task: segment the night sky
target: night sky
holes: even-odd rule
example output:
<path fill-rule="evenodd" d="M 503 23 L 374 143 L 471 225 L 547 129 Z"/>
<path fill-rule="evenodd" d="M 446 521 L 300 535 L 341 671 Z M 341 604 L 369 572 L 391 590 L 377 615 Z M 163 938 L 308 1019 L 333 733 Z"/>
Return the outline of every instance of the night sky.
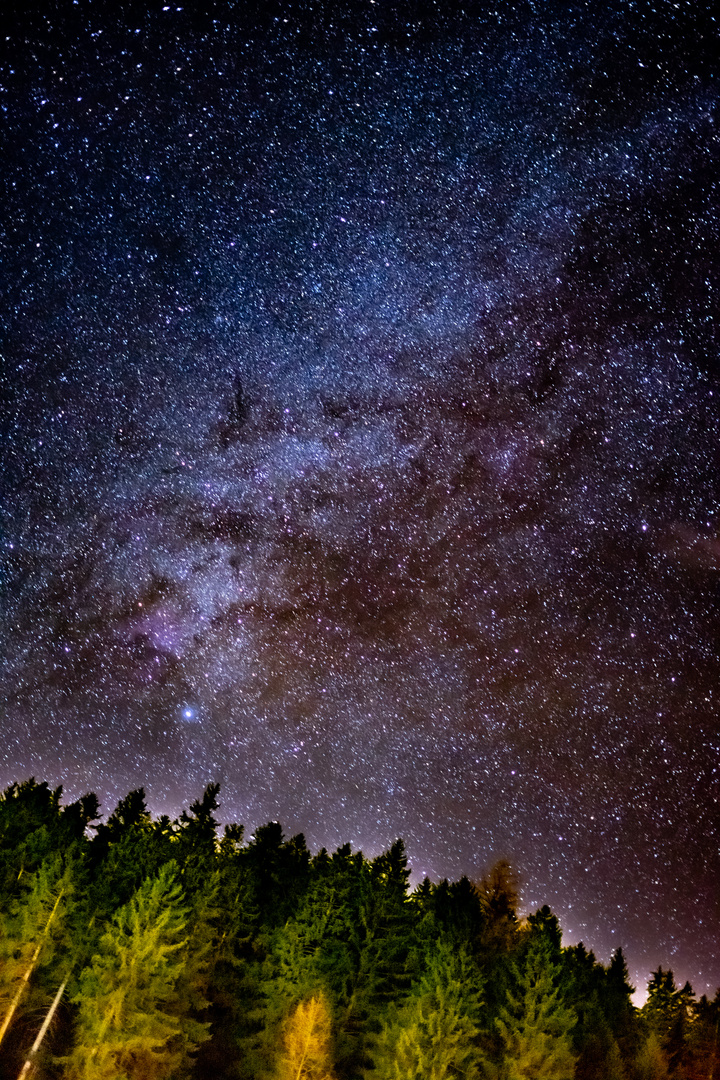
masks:
<path fill-rule="evenodd" d="M 718 673 L 720 557 L 720 367 L 717 354 L 719 240 L 718 29 L 703 1 L 484 4 L 482 15 L 386 0 L 328 4 L 215 3 L 199 18 L 190 5 L 63 0 L 4 20 L 0 74 L 2 249 L 2 786 L 30 776 L 64 786 L 67 800 L 95 790 L 107 813 L 129 789 L 145 785 L 151 810 L 173 814 L 220 780 L 222 817 L 253 828 L 271 819 L 329 849 L 347 841 L 372 856 L 404 836 L 415 880 L 479 875 L 501 856 L 519 868 L 524 911 L 549 902 L 572 943 L 581 939 L 604 961 L 622 944 L 639 988 L 659 962 L 702 993 L 720 985 L 720 731 Z"/>

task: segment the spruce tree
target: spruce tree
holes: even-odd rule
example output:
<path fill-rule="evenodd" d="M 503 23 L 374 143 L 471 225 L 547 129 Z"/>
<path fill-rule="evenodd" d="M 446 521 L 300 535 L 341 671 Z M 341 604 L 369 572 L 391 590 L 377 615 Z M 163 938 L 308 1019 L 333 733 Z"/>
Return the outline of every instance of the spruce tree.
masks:
<path fill-rule="evenodd" d="M 664 971 L 661 966 L 652 975 L 648 988 L 648 999 L 640 1013 L 650 1035 L 656 1039 L 665 1056 L 669 1072 L 673 1074 L 680 1072 L 686 1055 L 688 1044 L 689 1027 L 695 1008 L 694 994 L 688 982 L 682 989 L 676 989 L 672 970 Z"/>
<path fill-rule="evenodd" d="M 609 972 L 596 961 L 592 952 L 588 953 L 582 943 L 562 951 L 563 973 L 563 988 L 566 999 L 572 1001 L 577 1015 L 577 1023 L 573 1031 L 573 1045 L 578 1057 L 574 1080 L 617 1080 L 623 1071 L 621 1054 L 608 1013 L 612 1013 L 613 1020 L 617 1026 L 623 1012 L 623 1002 L 633 1009 L 624 993 L 632 987 L 625 987 L 623 975 L 627 975 L 622 954 L 619 950 Z"/>
<path fill-rule="evenodd" d="M 516 942 L 518 927 L 516 912 L 518 897 L 518 887 L 517 878 L 510 864 L 505 860 L 499 860 L 482 880 L 478 888 L 485 918 L 482 934 L 483 947 L 491 953 L 509 953 L 514 947 Z"/>
<path fill-rule="evenodd" d="M 562 999 L 559 987 L 561 972 L 560 964 L 552 957 L 552 942 L 546 934 L 531 935 L 523 962 L 511 964 L 511 982 L 506 995 L 506 1001 L 495 1022 L 503 1044 L 503 1062 L 501 1074 L 504 1080 L 573 1080 L 576 1059 L 572 1043 L 572 1033 L 576 1020 L 576 1012 Z"/>
<path fill-rule="evenodd" d="M 652 975 L 648 987 L 648 998 L 642 1010 L 643 1018 L 649 1025 L 661 1038 L 665 1037 L 671 1027 L 674 1016 L 677 991 L 672 970 L 664 971 L 661 965 Z"/>
<path fill-rule="evenodd" d="M 211 1022 L 212 1037 L 199 1048 L 195 1074 L 199 1078 L 237 1077 L 241 1060 L 250 1069 L 248 1040 L 256 1041 L 255 1016 L 259 1010 L 260 992 L 257 977 L 259 965 L 255 955 L 254 937 L 257 927 L 257 911 L 252 905 L 252 891 L 248 878 L 247 868 L 243 866 L 241 849 L 242 829 L 236 826 L 226 826 L 225 836 L 219 847 L 217 871 L 208 882 L 204 893 L 195 895 L 192 914 L 192 953 L 200 944 L 207 955 L 201 966 L 201 982 L 194 977 L 195 962 L 190 964 L 190 979 L 210 1001 L 207 1017 Z"/>
<path fill-rule="evenodd" d="M 279 1027 L 295 1005 L 322 993 L 338 1020 L 338 1062 L 343 1065 L 355 1057 L 362 1041 L 364 1012 L 361 1004 L 367 991 L 365 966 L 367 937 L 360 913 L 362 899 L 369 887 L 369 867 L 361 855 L 353 856 L 348 845 L 330 858 L 324 850 L 313 860 L 310 869 L 310 885 L 300 900 L 292 917 L 282 926 L 267 930 L 261 937 L 267 950 L 263 965 L 261 986 L 264 997 L 262 1012 L 263 1032 L 258 1041 L 259 1051 L 265 1058 L 272 1057 L 277 1043 Z"/>
<path fill-rule="evenodd" d="M 694 1017 L 689 1029 L 688 1046 L 690 1065 L 690 1077 L 711 1080 L 720 1077 L 720 989 L 712 1002 L 704 994 L 694 1007 Z"/>
<path fill-rule="evenodd" d="M 630 1060 L 637 1047 L 637 1010 L 632 1001 L 632 996 L 636 989 L 630 983 L 628 971 L 622 949 L 618 947 L 607 970 L 600 996 L 603 1011 L 615 1039 L 625 1060 Z"/>
<path fill-rule="evenodd" d="M 428 958 L 426 970 L 401 1007 L 392 1009 L 377 1042 L 373 1055 L 375 1066 L 371 1080 L 445 1080 L 460 1075 L 471 1080 L 479 1075 L 480 1057 L 477 1046 L 478 1024 L 482 1002 L 478 969 L 467 951 L 447 936 L 439 941 Z"/>
<path fill-rule="evenodd" d="M 310 858 L 303 835 L 299 834 L 288 840 L 284 838 L 281 825 L 277 822 L 271 822 L 257 829 L 243 853 L 243 861 L 249 870 L 254 887 L 254 905 L 258 910 L 262 921 L 269 926 L 282 925 L 295 911 L 298 901 L 308 884 Z"/>
<path fill-rule="evenodd" d="M 172 863 L 164 865 L 157 877 L 146 880 L 129 902 L 116 913 L 90 964 L 82 970 L 73 1000 L 78 1007 L 74 1049 L 65 1061 L 67 1080 L 159 1080 L 189 1066 L 191 1053 L 207 1035 L 207 1026 L 193 1019 L 182 992 L 182 980 L 187 965 L 186 912 L 177 875 L 177 867 Z"/>
<path fill-rule="evenodd" d="M 633 1072 L 638 1080 L 668 1080 L 670 1075 L 668 1059 L 658 1036 L 655 1032 L 650 1031 L 644 1041 L 641 1043 L 635 1058 Z"/>
<path fill-rule="evenodd" d="M 65 807 L 60 806 L 62 787 L 50 790 L 47 784 L 31 779 L 20 784 L 13 784 L 0 795 L 0 911 L 5 909 L 24 889 L 23 876 L 35 873 L 43 863 L 58 857 L 63 862 L 75 860 L 86 843 L 84 830 L 98 815 L 98 803 L 95 795 L 87 795 Z"/>

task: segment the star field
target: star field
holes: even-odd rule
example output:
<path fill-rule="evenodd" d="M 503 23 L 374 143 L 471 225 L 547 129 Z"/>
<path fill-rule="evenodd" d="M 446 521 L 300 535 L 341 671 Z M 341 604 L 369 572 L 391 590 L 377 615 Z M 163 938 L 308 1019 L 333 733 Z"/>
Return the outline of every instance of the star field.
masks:
<path fill-rule="evenodd" d="M 718 243 L 717 25 L 701 3 L 503 4 L 478 18 L 435 4 L 213 4 L 201 18 L 179 4 L 127 5 L 120 16 L 79 0 L 62 11 L 35 7 L 7 24 L 0 75 L 3 130 L 3 437 L 2 784 L 31 775 L 65 785 L 67 798 L 94 789 L 107 812 L 130 788 L 145 785 L 152 809 L 174 813 L 219 779 L 224 817 L 252 828 L 272 818 L 329 849 L 349 840 L 372 856 L 403 835 L 416 877 L 476 876 L 501 855 L 518 867 L 525 909 L 549 902 L 571 941 L 583 940 L 603 961 L 621 944 L 639 987 L 660 962 L 702 994 L 720 985 L 718 618 L 720 559 L 720 370 L 717 359 Z"/>

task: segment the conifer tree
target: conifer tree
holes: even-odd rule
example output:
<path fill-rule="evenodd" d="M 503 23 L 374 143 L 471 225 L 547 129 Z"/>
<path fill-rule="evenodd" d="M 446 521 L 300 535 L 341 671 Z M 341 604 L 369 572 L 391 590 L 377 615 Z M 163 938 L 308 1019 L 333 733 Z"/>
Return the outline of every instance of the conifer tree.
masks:
<path fill-rule="evenodd" d="M 38 784 L 33 778 L 20 784 L 13 784 L 0 795 L 0 910 L 4 910 L 24 890 L 23 877 L 35 873 L 43 863 L 58 857 L 63 861 L 75 858 L 85 842 L 85 829 L 98 815 L 98 803 L 95 795 L 87 795 L 65 807 L 60 806 L 62 787 L 51 791 L 46 783 Z"/>
<path fill-rule="evenodd" d="M 175 863 L 164 866 L 157 877 L 146 880 L 128 903 L 115 914 L 109 928 L 100 940 L 98 952 L 81 974 L 74 1001 L 78 1006 L 75 1047 L 66 1060 L 67 1080 L 160 1080 L 175 1073 L 181 1066 L 189 1067 L 190 1055 L 207 1035 L 207 1026 L 191 1018 L 191 1004 L 183 999 L 181 981 L 187 962 L 185 931 L 187 911 L 183 904 Z"/>
<path fill-rule="evenodd" d="M 552 959 L 552 943 L 545 934 L 531 935 L 523 962 L 511 964 L 511 984 L 508 989 L 505 1004 L 500 1010 L 496 1022 L 503 1046 L 503 1062 L 501 1074 L 504 1080 L 572 1080 L 576 1061 L 571 1038 L 576 1019 L 575 1011 L 561 999 L 559 987 L 560 964 Z"/>
<path fill-rule="evenodd" d="M 689 1075 L 695 1080 L 713 1080 L 720 1077 L 720 990 L 718 990 L 713 1001 L 709 1001 L 704 994 L 694 1007 L 694 1017 L 689 1031 L 688 1044 L 690 1063 Z"/>
<path fill-rule="evenodd" d="M 601 994 L 601 1001 L 604 1014 L 622 1053 L 626 1056 L 631 1056 L 636 1038 L 636 1018 L 637 1010 L 631 1001 L 635 988 L 630 984 L 628 971 L 622 949 L 618 947 L 607 970 Z"/>
<path fill-rule="evenodd" d="M 333 1080 L 331 1053 L 331 1019 L 326 999 L 322 993 L 298 1004 L 287 1020 L 283 1034 L 283 1049 L 276 1067 L 275 1080 Z"/>
<path fill-rule="evenodd" d="M 369 868 L 361 856 L 353 856 L 348 845 L 330 858 L 324 850 L 313 860 L 310 870 L 310 885 L 300 900 L 292 917 L 281 927 L 275 927 L 262 935 L 267 951 L 263 965 L 261 986 L 264 999 L 262 1011 L 263 1032 L 258 1041 L 260 1052 L 266 1059 L 274 1053 L 280 1025 L 295 1005 L 322 992 L 338 1018 L 337 1054 L 340 1065 L 356 1056 L 360 1033 L 358 1000 L 364 996 L 365 986 L 363 960 L 366 941 L 365 929 L 359 913 L 361 901 L 369 876 Z"/>
<path fill-rule="evenodd" d="M 58 856 L 47 858 L 34 875 L 23 875 L 22 887 L 18 895 L 0 915 L 0 1041 L 4 1040 L 12 1023 L 26 1006 L 36 1006 L 42 1002 L 28 999 L 33 977 L 38 969 L 51 963 L 64 930 L 65 900 L 71 884 L 63 871 L 62 862 Z"/>
<path fill-rule="evenodd" d="M 518 887 L 517 878 L 510 864 L 505 860 L 500 860 L 494 864 L 489 873 L 480 883 L 479 890 L 485 917 L 485 924 L 483 930 L 483 944 L 489 951 L 510 952 L 515 945 L 518 927 L 516 908 L 518 900 Z"/>
<path fill-rule="evenodd" d="M 660 1039 L 656 1033 L 651 1031 L 640 1045 L 634 1063 L 634 1073 L 638 1080 L 667 1080 L 670 1074 L 667 1056 L 662 1047 Z"/>
<path fill-rule="evenodd" d="M 44 835 L 48 841 L 60 813 L 61 786 L 51 791 L 45 782 L 39 784 L 32 778 L 26 781 L 10 785 L 0 796 L 0 849 L 3 853 L 2 866 L 16 876 L 19 870 L 33 871 L 48 853 L 49 842 L 47 843 L 38 863 L 31 865 L 23 856 L 26 852 L 28 839 L 41 829 L 45 830 Z"/>
<path fill-rule="evenodd" d="M 284 839 L 281 825 L 277 822 L 272 822 L 258 828 L 244 852 L 244 861 L 250 872 L 255 892 L 254 903 L 267 926 L 282 925 L 293 912 L 308 883 L 310 857 L 302 833 L 288 840 Z"/>
<path fill-rule="evenodd" d="M 115 809 L 106 822 L 96 827 L 95 835 L 89 845 L 91 855 L 96 862 L 104 858 L 111 845 L 117 843 L 126 835 L 135 829 L 150 826 L 151 818 L 146 806 L 144 789 L 140 788 L 132 791 L 120 801 Z"/>
<path fill-rule="evenodd" d="M 517 893 L 511 869 L 500 862 L 478 886 L 466 879 L 434 885 L 426 880 L 409 898 L 407 861 L 402 841 L 371 862 L 346 845 L 331 856 L 324 850 L 312 859 L 301 835 L 285 841 L 278 822 L 262 827 L 244 847 L 242 827 L 228 824 L 222 841 L 216 837 L 217 784 L 177 819 L 151 819 L 142 789 L 130 793 L 90 840 L 86 827 L 97 818 L 98 800 L 91 794 L 63 807 L 60 790 L 32 780 L 10 786 L 0 797 L 0 1077 L 28 1076 L 65 1045 L 63 1080 L 332 1080 L 333 1073 L 348 1080 L 474 1080 L 480 1076 L 505 1080 L 720 1080 L 720 996 L 696 1002 L 689 983 L 678 990 L 671 971 L 654 971 L 645 1008 L 635 1009 L 625 960 L 619 949 L 606 970 L 582 945 L 563 949 L 557 919 L 544 907 L 521 927 L 515 912 Z M 59 1008 L 67 986 L 74 1007 Z"/>
<path fill-rule="evenodd" d="M 653 1030 L 662 1037 L 666 1035 L 672 1023 L 675 1007 L 677 991 L 672 970 L 664 971 L 661 965 L 652 975 L 648 987 L 648 998 L 642 1010 L 643 1017 Z"/>
<path fill-rule="evenodd" d="M 476 1042 L 479 1031 L 477 1026 L 482 1002 L 478 970 L 467 951 L 448 937 L 443 937 L 428 958 L 427 969 L 401 1007 L 393 1009 L 378 1039 L 374 1053 L 375 1065 L 372 1080 L 443 1080 L 460 1075 L 471 1080 L 479 1075 L 480 1057 Z"/>
<path fill-rule="evenodd" d="M 674 1074 L 679 1071 L 687 1051 L 689 1028 L 695 1005 L 693 990 L 688 982 L 680 989 L 676 988 L 672 970 L 664 971 L 661 966 L 652 975 L 648 988 L 648 998 L 640 1013 L 650 1034 L 656 1038 L 666 1058 L 669 1071 Z"/>
<path fill-rule="evenodd" d="M 507 861 L 501 860 L 494 864 L 490 871 L 478 884 L 477 889 L 481 904 L 483 920 L 475 948 L 481 962 L 485 983 L 485 991 L 489 1013 L 494 1017 L 505 1002 L 512 959 L 517 955 L 521 945 L 521 938 L 516 910 L 518 899 L 518 885 L 516 875 Z M 486 1039 L 488 1053 L 496 1056 L 499 1051 L 499 1038 L 496 1032 L 487 1031 Z"/>
<path fill-rule="evenodd" d="M 620 1050 L 616 1041 L 612 1039 L 607 1054 L 605 1064 L 604 1080 L 626 1080 L 626 1072 Z"/>
<path fill-rule="evenodd" d="M 359 912 L 364 935 L 361 960 L 368 1004 L 379 1013 L 407 987 L 406 963 L 412 940 L 412 907 L 407 901 L 407 885 L 410 874 L 403 840 L 397 840 L 387 852 L 377 857 L 370 866 L 370 874 L 363 878 L 364 887 Z"/>
<path fill-rule="evenodd" d="M 213 874 L 217 865 L 216 838 L 217 820 L 212 816 L 218 809 L 217 797 L 220 784 L 209 784 L 201 799 L 191 804 L 189 812 L 183 811 L 180 816 L 174 847 L 174 857 L 181 867 L 186 894 L 191 893 L 197 889 L 204 891 L 207 878 Z"/>
<path fill-rule="evenodd" d="M 248 869 L 244 862 L 242 845 L 243 829 L 237 825 L 226 825 L 224 836 L 217 849 L 217 868 L 202 891 L 196 890 L 190 919 L 191 947 L 190 981 L 209 999 L 210 1005 L 206 1015 L 212 1025 L 212 1038 L 199 1047 L 195 1073 L 197 1077 L 237 1077 L 242 1060 L 243 1075 L 253 1074 L 250 1059 L 255 1057 L 258 1015 L 261 1001 L 257 975 L 260 966 L 255 954 L 255 938 L 259 915 L 253 904 L 253 889 Z M 197 966 L 193 958 L 198 944 L 205 953 L 198 981 L 194 970 Z"/>
<path fill-rule="evenodd" d="M 625 981 L 627 973 L 621 951 L 617 952 L 608 972 L 581 943 L 562 951 L 563 981 L 562 985 L 566 1000 L 571 1000 L 577 1015 L 577 1023 L 573 1031 L 573 1044 L 578 1057 L 574 1080 L 616 1080 L 623 1075 L 623 1064 L 615 1033 L 616 1028 L 623 1031 L 621 1024 L 624 1006 L 632 1010 L 628 995 L 633 990 Z"/>

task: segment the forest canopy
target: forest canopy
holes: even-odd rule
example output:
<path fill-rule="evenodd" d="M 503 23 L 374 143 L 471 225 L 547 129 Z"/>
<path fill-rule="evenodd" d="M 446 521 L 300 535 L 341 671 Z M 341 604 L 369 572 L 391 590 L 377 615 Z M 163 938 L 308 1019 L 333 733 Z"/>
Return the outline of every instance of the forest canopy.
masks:
<path fill-rule="evenodd" d="M 424 882 L 412 891 L 403 840 L 372 860 L 346 846 L 312 855 L 302 834 L 287 838 L 276 821 L 260 827 L 246 841 L 242 825 L 217 823 L 219 785 L 213 785 L 176 820 L 149 814 L 143 789 L 130 792 L 103 822 L 95 794 L 63 806 L 61 789 L 31 780 L 11 785 L 0 797 L 0 1077 L 34 1076 L 76 1080 L 439 1080 L 459 1077 L 493 1080 L 696 1080 L 720 1076 L 720 996 L 696 998 L 690 985 L 676 986 L 672 971 L 659 968 L 651 977 L 646 1005 L 637 1010 L 621 948 L 605 967 L 581 944 L 563 947 L 560 923 L 547 906 L 521 920 L 516 882 L 509 864 L 499 861 L 481 881 Z"/>

